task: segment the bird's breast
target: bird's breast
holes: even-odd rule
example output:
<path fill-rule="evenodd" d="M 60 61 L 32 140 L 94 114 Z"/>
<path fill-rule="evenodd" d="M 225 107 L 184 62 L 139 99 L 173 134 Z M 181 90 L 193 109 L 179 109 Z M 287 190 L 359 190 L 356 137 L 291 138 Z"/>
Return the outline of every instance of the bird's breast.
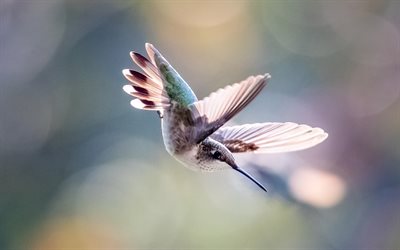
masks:
<path fill-rule="evenodd" d="M 188 126 L 185 116 L 184 112 L 180 112 L 173 104 L 169 110 L 165 110 L 163 117 L 161 121 L 162 127 L 162 133 L 165 147 L 167 151 L 173 156 L 178 155 L 190 150 L 194 145 L 191 139 L 193 127 Z"/>
<path fill-rule="evenodd" d="M 182 152 L 178 154 L 173 155 L 175 159 L 182 163 L 184 166 L 192 170 L 197 171 L 202 170 L 201 165 L 198 164 L 198 160 L 196 158 L 197 152 L 197 148 L 195 145 L 194 147 L 184 152 Z"/>
<path fill-rule="evenodd" d="M 195 171 L 208 172 L 214 172 L 214 171 L 227 169 L 227 165 L 217 161 L 210 161 L 210 159 L 203 159 L 199 157 L 198 150 L 198 146 L 195 146 L 190 149 L 182 153 L 173 155 L 175 159 L 182 163 L 184 166 L 190 169 Z"/>

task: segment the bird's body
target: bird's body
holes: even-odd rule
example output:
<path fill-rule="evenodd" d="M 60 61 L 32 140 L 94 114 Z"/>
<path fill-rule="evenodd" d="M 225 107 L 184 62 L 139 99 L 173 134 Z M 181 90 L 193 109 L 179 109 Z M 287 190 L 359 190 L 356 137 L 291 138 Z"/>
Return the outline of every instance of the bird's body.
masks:
<path fill-rule="evenodd" d="M 190 141 L 190 135 L 195 128 L 191 123 L 189 115 L 190 115 L 190 110 L 186 107 L 180 104 L 174 102 L 169 109 L 164 111 L 162 116 L 161 123 L 163 138 L 166 149 L 173 156 L 182 154 L 182 153 L 191 149 L 194 145 Z"/>
<path fill-rule="evenodd" d="M 164 144 L 167 151 L 170 154 L 186 166 L 194 170 L 198 170 L 196 167 L 195 160 L 196 150 L 197 145 L 192 143 L 191 142 L 189 137 L 195 127 L 191 126 L 187 116 L 189 109 L 185 106 L 175 102 L 171 104 L 171 108 L 163 112 L 163 117 L 161 120 L 161 125 Z"/>
<path fill-rule="evenodd" d="M 135 52 L 131 52 L 131 56 L 135 63 L 144 70 L 144 74 L 129 69 L 123 70 L 123 74 L 132 84 L 123 86 L 125 91 L 136 98 L 131 103 L 134 108 L 157 111 L 161 119 L 163 139 L 167 151 L 186 166 L 193 170 L 208 171 L 231 168 L 238 171 L 249 178 L 265 191 L 265 188 L 236 164 L 232 153 L 253 152 L 270 153 L 285 152 L 303 149 L 313 146 L 323 141 L 328 135 L 321 129 L 293 123 L 265 123 L 249 124 L 230 127 L 221 127 L 254 99 L 266 84 L 270 74 L 252 76 L 241 82 L 226 87 L 199 101 L 190 87 L 161 54 L 150 44 L 145 44 L 150 60 Z"/>
<path fill-rule="evenodd" d="M 221 169 L 228 168 L 229 166 L 225 164 L 212 164 L 206 160 L 208 159 L 200 156 L 198 148 L 202 146 L 202 142 L 198 143 L 194 143 L 191 135 L 196 134 L 196 127 L 191 118 L 190 114 L 191 110 L 188 106 L 174 101 L 173 100 L 169 109 L 164 110 L 161 121 L 161 125 L 164 144 L 167 151 L 170 154 L 184 165 L 193 170 L 197 170 L 209 172 Z M 204 142 L 212 143 L 216 146 L 224 147 L 222 144 L 208 137 L 207 137 Z"/>

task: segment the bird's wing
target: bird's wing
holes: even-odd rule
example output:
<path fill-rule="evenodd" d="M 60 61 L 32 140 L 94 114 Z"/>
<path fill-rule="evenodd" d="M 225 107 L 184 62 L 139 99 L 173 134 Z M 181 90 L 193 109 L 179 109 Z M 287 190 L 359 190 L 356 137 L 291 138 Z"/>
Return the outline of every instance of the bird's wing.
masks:
<path fill-rule="evenodd" d="M 195 102 L 189 106 L 192 113 L 194 123 L 196 124 L 197 132 L 195 136 L 195 142 L 200 142 L 210 135 L 223 125 L 246 106 L 257 96 L 267 83 L 267 80 L 271 78 L 269 74 L 265 74 L 266 75 L 251 76 L 242 82 L 227 86 L 218 90 L 202 100 Z"/>
<path fill-rule="evenodd" d="M 122 72 L 125 77 L 130 81 L 130 84 L 122 87 L 124 91 L 132 96 L 138 98 L 131 101 L 132 106 L 139 109 L 160 111 L 170 106 L 170 101 L 162 80 L 161 75 L 154 61 L 154 52 L 150 45 L 146 44 L 146 49 L 151 60 L 136 52 L 131 52 L 130 55 L 133 61 L 142 69 L 144 73 L 141 73 L 131 69 L 124 69 Z"/>
<path fill-rule="evenodd" d="M 250 152 L 263 153 L 278 153 L 294 151 L 305 149 L 316 145 L 325 140 L 329 135 L 320 128 L 313 128 L 307 125 L 302 124 L 302 125 L 290 122 L 284 123 L 264 123 L 248 124 L 229 127 L 224 127 L 217 130 L 211 137 L 225 145 L 232 153 Z"/>
<path fill-rule="evenodd" d="M 149 59 L 138 53 L 132 51 L 130 54 L 134 62 L 142 69 L 144 73 L 141 73 L 131 69 L 125 69 L 122 71 L 124 75 L 130 82 L 130 84 L 123 87 L 124 91 L 137 98 L 132 101 L 131 104 L 134 108 L 149 110 L 155 110 L 161 112 L 171 106 L 171 102 L 174 101 L 184 106 L 187 106 L 192 103 L 197 101 L 197 98 L 189 86 L 184 80 L 162 55 L 152 44 L 146 43 L 146 49 Z"/>

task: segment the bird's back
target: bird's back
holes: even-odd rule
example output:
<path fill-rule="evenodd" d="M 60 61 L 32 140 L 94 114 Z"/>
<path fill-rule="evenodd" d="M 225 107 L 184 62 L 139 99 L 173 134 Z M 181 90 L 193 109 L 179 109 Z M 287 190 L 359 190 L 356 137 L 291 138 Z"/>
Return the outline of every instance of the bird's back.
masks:
<path fill-rule="evenodd" d="M 191 88 L 179 74 L 158 51 L 154 47 L 154 60 L 157 67 L 158 68 L 163 85 L 171 102 L 176 102 L 185 107 L 197 101 L 198 100 L 196 96 Z"/>

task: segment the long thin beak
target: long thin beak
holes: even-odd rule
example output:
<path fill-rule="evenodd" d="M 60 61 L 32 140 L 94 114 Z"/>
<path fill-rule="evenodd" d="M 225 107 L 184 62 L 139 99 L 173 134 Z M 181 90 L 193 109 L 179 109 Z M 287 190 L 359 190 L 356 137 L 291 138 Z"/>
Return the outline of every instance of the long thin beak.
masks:
<path fill-rule="evenodd" d="M 253 182 L 259 187 L 266 192 L 267 192 L 266 188 L 261 184 L 253 177 L 249 174 L 240 168 L 236 165 L 235 165 L 233 166 L 232 167 L 232 168 L 242 174 L 248 178 Z"/>

